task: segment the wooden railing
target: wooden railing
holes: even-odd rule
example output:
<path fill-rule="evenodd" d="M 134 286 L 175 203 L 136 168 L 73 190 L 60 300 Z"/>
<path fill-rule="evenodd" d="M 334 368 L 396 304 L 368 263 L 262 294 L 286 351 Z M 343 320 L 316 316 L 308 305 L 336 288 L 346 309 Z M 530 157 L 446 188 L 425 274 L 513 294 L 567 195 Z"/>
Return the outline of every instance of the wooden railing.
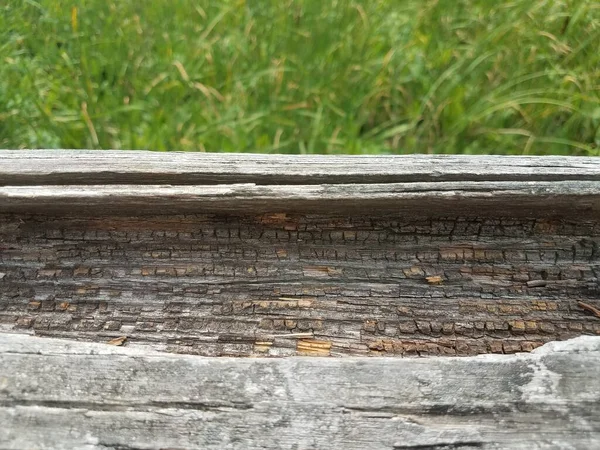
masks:
<path fill-rule="evenodd" d="M 0 424 L 0 448 L 35 447 L 36 438 L 47 447 L 132 448 L 332 448 L 489 448 L 501 442 L 512 448 L 540 443 L 589 447 L 600 434 L 600 383 L 595 375 L 600 355 L 599 281 L 600 259 L 600 161 L 594 158 L 461 156 L 306 156 L 39 150 L 0 152 Z M 496 356 L 485 359 L 354 359 L 359 356 L 458 356 L 528 352 L 550 341 L 572 340 L 551 344 L 527 357 Z M 210 356 L 351 356 L 347 361 L 330 359 L 188 359 L 155 351 Z M 488 419 L 501 413 L 504 425 Z M 38 431 L 27 436 L 24 426 Z"/>

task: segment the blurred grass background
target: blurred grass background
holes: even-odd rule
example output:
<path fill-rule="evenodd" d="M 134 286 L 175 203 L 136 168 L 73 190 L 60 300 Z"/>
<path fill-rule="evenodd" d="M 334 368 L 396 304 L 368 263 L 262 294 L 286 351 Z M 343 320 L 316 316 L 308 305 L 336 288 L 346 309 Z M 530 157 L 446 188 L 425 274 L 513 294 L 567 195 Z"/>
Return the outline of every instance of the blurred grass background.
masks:
<path fill-rule="evenodd" d="M 120 148 L 162 150 L 241 151 L 288 153 L 384 153 L 599 154 L 600 144 L 600 3 L 596 0 L 517 0 L 502 2 L 487 0 L 169 0 L 3 0 L 0 4 L 0 148 Z"/>

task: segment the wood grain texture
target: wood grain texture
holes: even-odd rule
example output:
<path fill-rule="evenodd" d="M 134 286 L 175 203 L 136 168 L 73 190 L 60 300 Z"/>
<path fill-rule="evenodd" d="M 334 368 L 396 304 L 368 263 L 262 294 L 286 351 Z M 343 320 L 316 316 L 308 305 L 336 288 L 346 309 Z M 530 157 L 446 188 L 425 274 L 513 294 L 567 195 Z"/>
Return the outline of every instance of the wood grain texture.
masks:
<path fill-rule="evenodd" d="M 322 358 L 254 359 L 207 358 L 173 355 L 102 345 L 2 334 L 0 354 L 0 447 L 4 449 L 42 448 L 63 449 L 267 449 L 444 449 L 596 449 L 600 434 L 600 337 L 586 337 L 547 345 L 527 355 L 487 355 L 483 357 L 406 360 L 373 358 L 326 359 Z"/>
<path fill-rule="evenodd" d="M 600 226 L 597 221 L 566 219 L 531 219 L 471 217 L 434 218 L 375 214 L 365 215 L 295 215 L 286 213 L 255 215 L 54 216 L 38 215 L 0 216 L 0 328 L 7 330 L 22 329 L 39 335 L 105 341 L 127 335 L 129 345 L 143 345 L 171 352 L 234 356 L 333 355 L 382 355 L 401 356 L 505 353 L 531 350 L 547 341 L 600 333 L 600 320 L 577 305 L 581 301 L 599 308 Z"/>
<path fill-rule="evenodd" d="M 597 307 L 600 275 L 600 164 L 594 158 L 425 156 L 353 157 L 81 151 L 5 151 L 0 166 L 0 329 L 21 329 L 41 335 L 105 341 L 126 335 L 131 345 L 147 345 L 168 351 L 214 355 L 407 355 L 505 353 L 530 350 L 550 340 L 600 333 L 600 322 L 577 302 Z"/>
<path fill-rule="evenodd" d="M 600 214 L 600 181 L 556 181 L 552 182 L 467 182 L 360 184 L 259 186 L 251 184 L 188 186 L 150 185 L 20 186 L 0 187 L 0 213 L 97 214 L 152 214 L 158 211 L 165 214 L 190 213 L 246 213 L 271 212 L 322 213 L 326 212 L 356 214 L 369 209 L 373 214 L 395 212 L 416 215 L 441 216 L 456 214 L 472 214 L 494 216 L 533 217 L 548 217 L 574 214 L 580 217 L 597 218 Z"/>
<path fill-rule="evenodd" d="M 0 150 L 0 185 L 83 184 L 189 184 L 196 185 L 250 183 L 259 184 L 333 184 L 352 183 L 361 184 L 380 183 L 469 181 L 600 181 L 600 162 L 597 158 L 549 156 L 545 157 L 513 156 L 431 155 L 365 156 L 286 155 L 233 154 L 123 151 L 49 150 Z"/>
<path fill-rule="evenodd" d="M 441 215 L 445 213 L 466 214 L 475 211 L 481 214 L 526 217 L 546 217 L 557 215 L 600 217 L 600 160 L 593 158 L 559 157 L 446 156 L 419 155 L 379 156 L 268 155 L 134 152 L 124 151 L 7 151 L 0 152 L 0 213 L 16 212 L 124 214 L 134 211 L 138 214 L 147 214 L 159 210 L 164 213 L 255 212 L 342 212 L 355 213 L 368 209 L 380 212 L 398 212 L 414 214 Z"/>

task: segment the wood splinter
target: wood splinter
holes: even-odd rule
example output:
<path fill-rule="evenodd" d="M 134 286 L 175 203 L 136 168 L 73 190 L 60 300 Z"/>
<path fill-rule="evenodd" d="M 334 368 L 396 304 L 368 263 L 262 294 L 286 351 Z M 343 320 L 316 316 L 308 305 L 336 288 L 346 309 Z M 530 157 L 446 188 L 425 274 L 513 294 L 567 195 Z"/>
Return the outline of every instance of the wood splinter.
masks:
<path fill-rule="evenodd" d="M 109 345 L 122 346 L 126 342 L 127 338 L 126 336 L 122 336 L 113 339 L 107 342 Z"/>
<path fill-rule="evenodd" d="M 426 277 L 427 282 L 430 284 L 442 284 L 444 280 L 441 276 L 428 276 L 430 277 Z"/>
<path fill-rule="evenodd" d="M 579 301 L 578 304 L 579 307 L 592 313 L 592 314 L 598 318 L 600 318 L 600 309 L 586 303 Z"/>

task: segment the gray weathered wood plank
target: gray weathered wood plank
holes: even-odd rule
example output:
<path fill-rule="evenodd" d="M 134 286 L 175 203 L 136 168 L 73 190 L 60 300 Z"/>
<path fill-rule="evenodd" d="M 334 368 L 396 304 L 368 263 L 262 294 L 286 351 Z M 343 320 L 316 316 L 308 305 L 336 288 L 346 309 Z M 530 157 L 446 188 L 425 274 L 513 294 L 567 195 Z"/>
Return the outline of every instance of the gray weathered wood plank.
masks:
<path fill-rule="evenodd" d="M 521 181 L 600 180 L 600 160 L 596 158 L 551 156 L 545 157 L 517 156 L 430 155 L 363 156 L 283 155 L 234 154 L 120 151 L 48 150 L 0 150 L 0 185 L 69 184 L 209 184 L 232 183 L 287 184 L 383 183 L 461 181 Z"/>
<path fill-rule="evenodd" d="M 524 216 L 532 217 L 557 215 L 566 211 L 575 212 L 581 215 L 596 215 L 600 210 L 600 181 L 528 181 L 480 182 L 467 181 L 463 182 L 429 182 L 370 184 L 286 185 L 266 185 L 244 184 L 189 186 L 156 185 L 14 186 L 0 187 L 0 213 L 15 212 L 40 212 L 80 214 L 84 212 L 98 212 L 138 214 L 160 212 L 164 214 L 172 213 L 235 212 L 334 212 L 361 211 L 368 207 L 379 214 L 392 211 L 426 215 L 444 215 L 460 213 Z"/>
<path fill-rule="evenodd" d="M 529 354 L 402 360 L 387 358 L 336 359 L 316 358 L 271 359 L 207 358 L 164 354 L 142 350 L 13 335 L 0 335 L 0 448 L 129 449 L 203 448 L 212 449 L 322 449 L 595 449 L 600 439 L 600 337 L 582 337 L 564 342 L 548 344 Z"/>

